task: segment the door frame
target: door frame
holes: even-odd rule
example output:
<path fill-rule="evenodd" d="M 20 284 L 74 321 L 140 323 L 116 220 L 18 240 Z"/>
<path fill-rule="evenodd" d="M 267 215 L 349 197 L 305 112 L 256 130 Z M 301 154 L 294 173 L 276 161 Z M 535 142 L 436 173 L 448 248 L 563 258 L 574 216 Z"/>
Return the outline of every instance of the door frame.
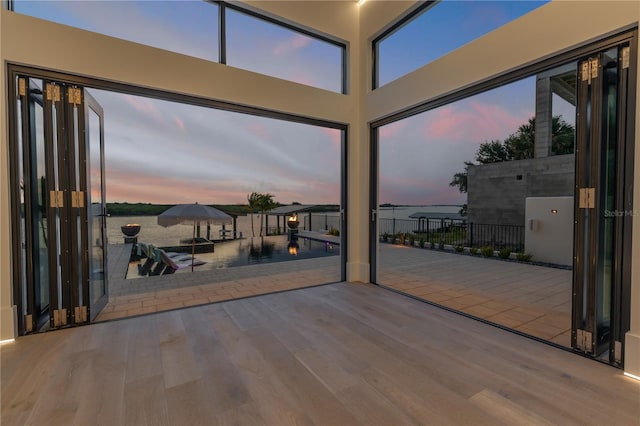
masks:
<path fill-rule="evenodd" d="M 380 127 L 472 96 L 562 65 L 574 61 L 578 61 L 590 55 L 624 43 L 629 43 L 630 51 L 629 77 L 627 82 L 628 94 L 625 122 L 621 126 L 626 138 L 625 154 L 623 159 L 625 188 L 621 189 L 624 193 L 624 210 L 633 212 L 633 192 L 635 141 L 635 120 L 637 88 L 638 27 L 622 28 L 619 33 L 589 42 L 570 50 L 508 72 L 453 93 L 447 94 L 369 122 L 370 173 L 369 210 L 370 280 L 373 284 L 380 285 L 377 280 L 378 250 L 378 232 L 377 221 L 379 177 L 379 143 L 378 132 Z M 627 255 L 627 260 L 621 257 L 615 260 L 620 261 L 619 270 L 622 288 L 614 301 L 619 311 L 619 319 L 615 325 L 617 334 L 623 336 L 630 326 L 631 255 Z M 625 231 L 620 242 L 622 253 L 632 254 L 632 215 L 627 215 L 622 222 Z M 623 346 L 621 364 L 614 364 L 619 367 L 624 367 L 624 348 Z M 554 344 L 543 340 L 536 339 L 549 344 Z M 577 214 L 574 210 L 574 221 Z"/>
<path fill-rule="evenodd" d="M 592 51 L 578 61 L 578 97 L 586 100 L 579 107 L 576 123 L 576 184 L 574 216 L 574 264 L 572 312 L 572 348 L 589 357 L 604 359 L 604 352 L 608 351 L 608 363 L 620 367 L 624 365 L 625 334 L 630 327 L 631 256 L 622 255 L 631 252 L 633 208 L 634 159 L 635 147 L 634 126 L 635 104 L 629 100 L 636 98 L 637 37 Z M 602 222 L 593 220 L 604 214 L 605 176 L 602 168 L 604 148 L 602 137 L 604 128 L 602 107 L 605 101 L 602 60 L 605 50 L 616 49 L 618 70 L 623 70 L 617 77 L 615 161 L 616 162 L 613 236 L 613 257 L 611 266 L 610 313 L 610 330 L 608 342 L 600 345 L 604 350 L 599 351 L 597 323 L 598 313 L 597 298 L 600 267 L 599 259 L 603 256 L 604 245 L 601 239 L 604 231 Z M 580 78 L 581 64 L 597 58 L 599 75 L 592 83 L 587 84 Z M 579 188 L 593 187 L 595 195 L 594 208 L 580 208 Z M 622 46 L 629 46 L 628 66 L 625 71 L 620 66 Z M 595 217 L 585 224 L 586 211 Z M 583 234 L 588 225 L 588 235 Z"/>
<path fill-rule="evenodd" d="M 54 80 L 58 82 L 90 89 L 105 90 L 125 94 L 148 97 L 157 99 L 251 115 L 341 130 L 342 134 L 341 149 L 341 180 L 340 184 L 341 218 L 341 240 L 340 273 L 342 281 L 346 280 L 346 264 L 348 256 L 347 243 L 349 208 L 347 201 L 347 169 L 349 161 L 349 127 L 347 123 L 337 122 L 268 109 L 222 101 L 163 90 L 104 80 L 96 77 L 89 77 L 8 62 L 6 66 L 8 86 L 7 95 L 11 103 L 17 98 L 17 89 L 13 83 L 17 75 L 28 75 L 33 78 Z M 9 105 L 8 111 L 10 179 L 12 249 L 14 253 L 19 252 L 19 230 L 16 224 L 20 216 L 16 206 L 19 206 L 19 193 L 16 180 L 17 173 L 16 132 L 16 105 Z M 18 307 L 19 312 L 17 321 L 19 334 L 23 334 L 24 324 L 20 303 L 22 291 L 21 286 L 22 273 L 20 271 L 19 256 L 12 256 L 12 275 L 14 302 Z"/>
<path fill-rule="evenodd" d="M 83 292 L 83 304 L 89 308 L 89 320 L 94 321 L 99 312 L 105 307 L 109 300 L 107 233 L 106 219 L 107 215 L 106 208 L 106 196 L 104 142 L 104 110 L 94 97 L 84 88 L 82 92 L 82 113 L 83 128 L 85 133 L 81 138 L 81 142 L 84 152 L 83 158 L 87 164 L 85 168 L 86 172 L 81 178 L 86 182 L 83 186 L 87 192 L 87 205 L 84 210 L 86 226 L 82 228 L 90 238 L 85 238 L 87 242 L 87 249 L 84 261 L 88 266 L 87 291 Z M 102 246 L 103 278 L 105 287 L 104 293 L 98 299 L 94 299 L 94 288 L 92 280 L 91 262 L 93 242 L 96 236 L 91 232 L 93 215 L 90 211 L 92 207 L 92 186 L 90 177 L 91 165 L 90 115 L 91 111 L 95 112 L 99 120 L 100 176 L 100 195 L 101 213 L 97 216 L 101 217 L 101 234 L 100 239 Z"/>
<path fill-rule="evenodd" d="M 10 69 L 9 99 L 13 102 L 9 109 L 9 137 L 12 230 L 14 249 L 21 254 L 12 257 L 13 269 L 14 302 L 18 308 L 18 329 L 20 334 L 40 330 L 48 321 L 52 329 L 75 323 L 86 322 L 87 304 L 83 303 L 88 292 L 87 245 L 87 214 L 84 201 L 87 176 L 86 150 L 84 137 L 84 102 L 74 99 L 72 90 L 82 90 L 48 76 Z M 41 189 L 47 220 L 47 245 L 48 271 L 46 284 L 35 270 L 39 269 L 34 251 L 35 203 L 40 183 L 32 180 L 33 169 L 38 161 L 43 161 L 46 179 L 46 188 Z M 36 311 L 36 293 L 45 286 L 49 289 L 47 313 Z M 42 125 L 42 141 L 45 145 L 42 159 L 33 157 L 36 147 L 31 144 L 37 139 L 36 126 Z M 37 124 L 32 107 L 36 103 L 41 106 L 43 117 Z M 23 187 L 25 224 L 22 232 L 20 187 Z M 62 204 L 58 206 L 52 202 L 52 191 L 58 191 Z M 20 169 L 23 170 L 24 182 L 16 182 Z M 35 99 L 32 90 L 41 91 L 41 100 Z M 24 251 L 20 239 L 24 231 Z M 42 87 L 37 87 L 34 81 L 38 81 Z M 18 117 L 21 121 L 18 129 Z"/>

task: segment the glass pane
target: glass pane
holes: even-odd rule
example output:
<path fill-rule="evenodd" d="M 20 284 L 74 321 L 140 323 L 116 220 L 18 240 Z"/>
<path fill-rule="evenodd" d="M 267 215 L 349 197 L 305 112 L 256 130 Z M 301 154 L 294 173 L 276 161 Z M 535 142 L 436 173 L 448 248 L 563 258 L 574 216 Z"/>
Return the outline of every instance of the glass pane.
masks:
<path fill-rule="evenodd" d="M 441 57 L 548 2 L 544 1 L 472 1 L 444 0 L 425 10 L 408 23 L 378 43 L 378 86 L 381 86 Z"/>
<path fill-rule="evenodd" d="M 16 122 L 17 140 L 17 151 L 18 155 L 17 170 L 18 185 L 19 221 L 20 256 L 21 294 L 23 310 L 22 315 L 27 314 L 27 270 L 26 266 L 27 258 L 27 244 L 26 221 L 26 196 L 24 166 L 24 150 L 26 149 L 23 140 L 23 103 L 19 95 L 16 100 L 16 106 L 17 118 Z"/>
<path fill-rule="evenodd" d="M 574 155 L 550 156 L 549 148 L 559 138 L 549 125 L 561 119 L 552 115 L 552 89 L 549 81 L 561 71 L 553 69 L 384 126 L 379 129 L 379 215 L 378 282 L 432 302 L 569 347 L 571 343 L 571 302 L 572 292 Z M 573 125 L 566 124 L 569 139 L 573 140 Z M 549 132 L 537 132 L 538 126 L 547 128 Z M 544 111 L 545 115 L 537 116 L 536 111 Z M 545 275 L 544 285 L 539 281 Z"/>
<path fill-rule="evenodd" d="M 50 273 L 48 252 L 49 248 L 48 233 L 49 225 L 47 203 L 47 187 L 46 152 L 44 132 L 44 115 L 42 103 L 42 82 L 40 81 L 31 88 L 30 95 L 30 111 L 31 117 L 30 126 L 31 144 L 30 161 L 32 168 L 31 184 L 33 212 L 32 233 L 36 267 L 34 271 L 35 289 L 35 307 L 37 315 L 43 313 L 49 308 L 49 273 Z"/>
<path fill-rule="evenodd" d="M 76 255 L 77 274 L 74 285 L 78 287 L 78 300 L 83 301 L 84 288 L 83 283 L 83 261 L 84 247 L 82 223 L 82 216 L 81 209 L 75 209 L 73 208 L 69 210 L 72 223 L 71 224 L 75 229 L 76 240 L 75 245 L 70 251 Z M 70 182 L 70 191 L 81 191 L 81 175 L 84 171 L 81 167 L 80 154 L 81 156 L 80 147 L 81 141 L 79 135 L 79 112 L 77 106 L 73 106 L 71 113 L 73 122 L 73 139 L 72 143 L 73 157 L 75 162 L 74 167 L 75 173 L 72 173 L 73 182 Z M 81 301 L 79 305 L 84 305 Z"/>
<path fill-rule="evenodd" d="M 90 282 L 92 287 L 91 298 L 92 304 L 96 303 L 100 298 L 106 294 L 106 287 L 104 263 L 104 250 L 103 213 L 102 172 L 101 139 L 100 118 L 94 110 L 89 109 L 89 120 L 88 124 L 89 140 L 88 148 L 89 150 L 89 168 L 90 208 L 89 212 L 90 218 L 90 242 L 91 246 L 90 255 Z"/>
<path fill-rule="evenodd" d="M 127 298 L 113 297 L 96 320 L 167 309 L 176 304 L 156 304 L 158 293 L 174 284 L 180 286 L 180 293 L 194 295 L 188 304 L 199 304 L 251 294 L 269 293 L 281 289 L 339 281 L 341 276 L 339 226 L 342 131 L 334 129 L 95 89 L 90 89 L 91 94 L 104 109 L 105 191 L 108 212 L 106 237 L 98 243 L 98 224 L 92 227 L 93 256 L 98 259 L 101 245 L 107 250 L 111 265 L 108 287 L 109 295 L 137 294 L 145 304 L 137 309 L 111 309 Z M 158 216 L 175 204 L 191 204 L 197 202 L 237 215 L 230 225 L 202 223 L 195 227 L 193 222 L 166 227 L 158 225 Z M 297 240 L 289 234 L 289 214 L 267 214 L 249 206 L 249 194 L 273 194 L 272 201 L 288 205 L 314 207 L 310 223 L 308 210 L 298 214 L 298 228 L 300 235 Z M 97 118 L 93 113 L 89 116 L 92 207 L 96 216 L 100 193 Z M 148 244 L 169 252 L 178 259 L 170 267 L 178 280 L 165 277 L 168 261 L 148 256 Z M 195 231 L 199 246 L 194 248 L 191 243 Z M 192 250 L 196 251 L 193 273 L 191 268 Z M 237 290 L 221 293 L 220 288 Z"/>
<path fill-rule="evenodd" d="M 616 206 L 617 177 L 616 173 L 617 159 L 617 115 L 618 93 L 618 74 L 617 49 L 611 49 L 603 55 L 603 100 L 604 112 L 603 121 L 602 180 L 603 210 L 607 212 L 615 212 Z M 598 339 L 597 346 L 605 345 L 609 342 L 611 323 L 611 294 L 613 286 L 614 275 L 615 223 L 617 214 L 604 214 L 599 216 L 601 221 L 602 256 L 598 270 L 598 285 L 596 299 L 596 310 L 597 314 L 596 323 Z M 608 347 L 602 347 L 599 349 L 605 351 Z"/>
<path fill-rule="evenodd" d="M 234 10 L 227 9 L 227 64 L 236 67 L 336 92 L 342 92 L 342 48 L 300 33 Z"/>
<path fill-rule="evenodd" d="M 17 12 L 142 44 L 217 62 L 218 58 L 218 5 L 202 1 L 177 0 L 167 1 L 65 1 L 15 0 L 13 9 Z"/>

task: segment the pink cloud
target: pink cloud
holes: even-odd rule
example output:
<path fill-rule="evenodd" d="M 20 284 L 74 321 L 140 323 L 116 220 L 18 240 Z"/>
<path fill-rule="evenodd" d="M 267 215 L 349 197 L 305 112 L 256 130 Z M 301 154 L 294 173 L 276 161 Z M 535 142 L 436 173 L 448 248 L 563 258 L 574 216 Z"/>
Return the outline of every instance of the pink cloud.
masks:
<path fill-rule="evenodd" d="M 268 131 L 267 127 L 261 124 L 256 122 L 252 122 L 247 128 L 250 132 L 262 139 L 265 140 L 269 140 L 270 136 L 269 129 Z"/>
<path fill-rule="evenodd" d="M 308 37 L 301 34 L 296 34 L 291 37 L 284 40 L 277 44 L 272 50 L 273 54 L 280 57 L 285 56 L 292 52 L 294 52 L 307 46 L 311 43 L 312 39 Z"/>
<path fill-rule="evenodd" d="M 151 117 L 157 121 L 162 121 L 162 113 L 157 109 L 152 100 L 147 98 L 136 96 L 128 95 L 124 95 L 125 100 L 136 110 Z"/>
<path fill-rule="evenodd" d="M 518 126 L 524 123 L 532 116 L 533 112 L 526 114 L 512 112 L 501 106 L 474 101 L 470 101 L 466 106 L 445 106 L 434 111 L 426 117 L 423 133 L 424 137 L 431 140 L 442 140 L 448 143 L 478 144 L 487 140 L 498 139 L 503 139 L 516 131 Z"/>
<path fill-rule="evenodd" d="M 400 132 L 406 128 L 406 122 L 403 120 L 399 121 L 380 127 L 379 130 L 379 139 L 387 138 L 391 138 L 397 136 Z"/>
<path fill-rule="evenodd" d="M 342 132 L 341 130 L 322 127 L 321 132 L 328 136 L 334 148 L 340 149 L 341 145 L 342 137 Z"/>

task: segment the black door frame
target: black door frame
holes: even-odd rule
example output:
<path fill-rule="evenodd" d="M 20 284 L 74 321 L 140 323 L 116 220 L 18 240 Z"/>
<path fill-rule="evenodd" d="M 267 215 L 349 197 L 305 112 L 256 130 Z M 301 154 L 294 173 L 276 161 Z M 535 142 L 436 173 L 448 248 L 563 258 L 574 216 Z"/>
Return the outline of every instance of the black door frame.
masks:
<path fill-rule="evenodd" d="M 576 123 L 576 191 L 575 196 L 574 263 L 572 329 L 572 348 L 596 359 L 603 353 L 602 360 L 619 367 L 624 365 L 624 336 L 630 325 L 631 256 L 623 256 L 631 251 L 633 201 L 632 197 L 635 141 L 633 128 L 635 109 L 629 99 L 635 99 L 637 39 L 633 38 L 592 52 L 578 63 L 578 90 L 579 108 Z M 607 212 L 605 204 L 606 176 L 605 153 L 608 127 L 605 122 L 604 104 L 607 100 L 605 91 L 604 51 L 616 50 L 616 93 L 615 178 L 615 195 L 613 212 Z M 601 290 L 599 281 L 604 267 L 601 261 L 605 255 L 603 218 L 607 214 L 613 222 L 613 261 L 611 266 L 610 313 L 610 330 L 602 330 L 598 328 L 599 307 L 597 302 L 598 294 Z M 593 187 L 593 207 L 585 208 L 580 205 L 580 188 Z M 598 64 L 597 78 L 582 76 L 582 65 L 589 69 L 589 64 Z"/>
<path fill-rule="evenodd" d="M 52 80 L 68 85 L 86 88 L 93 88 L 187 104 L 269 118 L 341 130 L 342 134 L 341 153 L 341 168 L 340 221 L 341 225 L 340 240 L 341 251 L 340 280 L 346 281 L 346 265 L 348 257 L 347 237 L 348 233 L 348 215 L 347 180 L 349 156 L 349 124 L 261 108 L 161 90 L 102 80 L 98 78 L 88 77 L 24 65 L 7 63 L 8 99 L 16 100 L 18 88 L 13 83 L 19 75 L 28 75 L 34 78 Z M 18 227 L 19 213 L 15 206 L 19 206 L 18 184 L 15 180 L 18 172 L 16 146 L 17 131 L 15 127 L 16 117 L 16 107 L 10 103 L 8 110 L 9 120 L 9 141 L 10 173 L 12 232 L 13 237 L 12 250 L 17 253 L 21 244 L 16 236 L 20 233 Z M 14 302 L 20 309 L 21 282 L 23 275 L 20 269 L 18 256 L 13 256 L 13 276 Z M 19 312 L 18 319 L 19 334 L 24 334 L 24 319 Z"/>
<path fill-rule="evenodd" d="M 507 73 L 499 75 L 492 79 L 453 93 L 448 94 L 373 121 L 369 123 L 370 141 L 370 185 L 369 224 L 370 282 L 379 285 L 377 274 L 378 254 L 377 250 L 378 240 L 377 232 L 379 147 L 378 132 L 380 127 L 454 102 L 570 62 L 579 60 L 612 47 L 626 43 L 630 46 L 629 67 L 628 74 L 624 82 L 627 86 L 626 115 L 620 123 L 619 137 L 625 139 L 624 155 L 619 158 L 620 173 L 624 175 L 624 184 L 618 189 L 623 194 L 619 206 L 628 212 L 633 211 L 633 192 L 635 141 L 635 101 L 637 95 L 637 79 L 638 29 L 634 27 L 621 29 L 619 33 L 594 42 L 587 43 L 572 50 Z M 621 285 L 619 291 L 614 296 L 614 305 L 617 311 L 613 330 L 624 342 L 624 334 L 630 327 L 631 255 L 624 256 L 616 256 L 618 276 Z M 632 215 L 625 215 L 617 225 L 617 235 L 621 236 L 618 242 L 622 253 L 632 253 Z M 624 364 L 624 348 L 622 348 L 622 358 L 620 362 L 611 363 L 622 368 Z M 575 340 L 572 336 L 572 345 Z"/>

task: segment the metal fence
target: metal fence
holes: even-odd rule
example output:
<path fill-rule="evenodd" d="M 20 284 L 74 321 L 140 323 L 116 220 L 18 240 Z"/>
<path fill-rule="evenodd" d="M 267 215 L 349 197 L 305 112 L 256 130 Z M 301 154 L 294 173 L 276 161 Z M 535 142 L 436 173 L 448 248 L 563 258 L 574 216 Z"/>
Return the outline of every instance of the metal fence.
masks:
<path fill-rule="evenodd" d="M 339 213 L 331 213 L 327 214 L 315 213 L 310 214 L 308 213 L 303 213 L 298 216 L 300 221 L 300 228 L 306 230 L 320 232 L 327 231 L 333 229 L 340 230 L 340 218 Z"/>
<path fill-rule="evenodd" d="M 490 246 L 495 249 L 508 248 L 516 253 L 524 249 L 524 226 L 512 225 L 488 224 L 467 223 L 466 221 L 458 219 L 437 219 L 425 218 L 423 219 L 379 219 L 378 223 L 380 236 L 399 238 L 401 237 L 412 238 L 417 241 L 421 240 L 426 243 L 443 244 L 458 246 L 477 247 Z"/>

